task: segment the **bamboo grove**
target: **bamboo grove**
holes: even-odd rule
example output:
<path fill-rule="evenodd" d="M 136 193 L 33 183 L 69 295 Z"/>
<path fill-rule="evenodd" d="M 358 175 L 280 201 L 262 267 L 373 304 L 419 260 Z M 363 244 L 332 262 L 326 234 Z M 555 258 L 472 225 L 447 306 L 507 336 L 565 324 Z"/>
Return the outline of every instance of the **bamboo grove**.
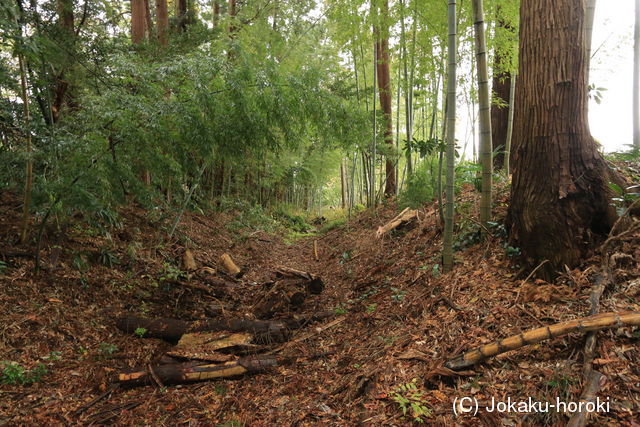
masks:
<path fill-rule="evenodd" d="M 24 194 L 23 243 L 35 234 L 28 226 L 78 213 L 100 223 L 117 222 L 116 207 L 133 202 L 165 214 L 191 209 L 218 209 L 255 207 L 315 211 L 330 207 L 349 211 L 374 206 L 396 195 L 404 205 L 417 205 L 437 198 L 445 227 L 444 266 L 451 269 L 455 191 L 461 179 L 469 179 L 481 188 L 480 221 L 485 227 L 491 220 L 493 178 L 515 171 L 522 134 L 518 113 L 531 105 L 516 97 L 516 78 L 520 79 L 518 52 L 523 50 L 521 19 L 539 11 L 518 0 L 429 1 L 417 0 L 245 0 L 132 0 L 128 1 L 10 0 L 0 6 L 2 34 L 0 41 L 0 183 Z M 461 114 L 469 114 L 470 129 L 464 131 L 456 124 Z M 588 28 L 593 19 L 593 0 L 583 8 Z M 527 230 L 514 209 L 513 225 Z"/>

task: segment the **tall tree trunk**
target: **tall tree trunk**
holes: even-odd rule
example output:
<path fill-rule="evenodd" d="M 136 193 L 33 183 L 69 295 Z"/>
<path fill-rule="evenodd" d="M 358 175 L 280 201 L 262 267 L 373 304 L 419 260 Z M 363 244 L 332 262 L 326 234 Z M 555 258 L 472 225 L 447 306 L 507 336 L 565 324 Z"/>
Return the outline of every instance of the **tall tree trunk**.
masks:
<path fill-rule="evenodd" d="M 640 0 L 635 0 L 635 14 L 634 37 L 634 64 L 633 87 L 633 147 L 640 150 Z"/>
<path fill-rule="evenodd" d="M 480 205 L 480 222 L 486 226 L 491 219 L 492 195 L 492 145 L 489 86 L 488 81 L 487 58 L 485 36 L 484 19 L 483 0 L 472 0 L 474 19 L 476 47 L 476 60 L 479 97 L 480 151 L 482 166 L 482 189 Z"/>
<path fill-rule="evenodd" d="M 138 44 L 142 42 L 144 38 L 145 32 L 145 11 L 144 0 L 131 0 L 131 35 L 133 44 Z"/>
<path fill-rule="evenodd" d="M 214 0 L 213 9 L 213 20 L 212 24 L 215 29 L 218 25 L 219 18 L 220 14 L 220 5 L 219 0 Z"/>
<path fill-rule="evenodd" d="M 168 13 L 167 0 L 156 0 L 156 10 L 157 24 L 158 40 L 161 46 L 166 47 L 168 44 Z"/>
<path fill-rule="evenodd" d="M 176 14 L 178 22 L 178 27 L 180 31 L 185 31 L 187 27 L 188 23 L 188 0 L 176 0 Z"/>
<path fill-rule="evenodd" d="M 153 32 L 153 24 L 151 14 L 150 6 L 149 4 L 149 0 L 144 0 L 145 16 L 145 29 L 146 37 L 150 40 L 151 40 Z"/>
<path fill-rule="evenodd" d="M 446 116 L 447 137 L 446 158 L 447 169 L 446 174 L 446 194 L 445 221 L 443 249 L 443 270 L 447 272 L 451 271 L 453 264 L 453 239 L 454 217 L 454 189 L 455 171 L 454 167 L 455 157 L 455 134 L 456 112 L 456 76 L 457 36 L 456 13 L 456 0 L 448 0 L 448 47 L 447 51 L 448 61 Z"/>
<path fill-rule="evenodd" d="M 493 160 L 493 167 L 498 170 L 503 168 L 504 159 L 504 155 L 503 151 L 505 147 L 507 122 L 508 120 L 508 110 L 507 105 L 509 101 L 511 80 L 511 73 L 505 63 L 506 60 L 500 52 L 496 52 L 494 59 L 492 85 L 491 120 L 492 142 L 492 152 L 500 147 Z M 506 19 L 500 7 L 496 7 L 496 32 L 514 32 L 514 28 Z"/>
<path fill-rule="evenodd" d="M 378 14 L 378 24 L 374 26 L 374 31 L 376 39 L 377 61 L 377 73 L 380 104 L 383 114 L 385 130 L 384 135 L 385 143 L 393 147 L 392 101 L 388 39 L 389 30 L 388 25 L 389 14 L 388 5 L 388 0 L 381 0 L 381 7 Z M 384 192 L 386 196 L 392 196 L 396 194 L 397 187 L 396 183 L 395 164 L 394 156 L 387 156 L 385 166 L 385 188 Z"/>
<path fill-rule="evenodd" d="M 25 184 L 23 198 L 23 209 L 20 230 L 20 243 L 26 243 L 28 237 L 29 221 L 29 216 L 33 179 L 33 172 L 32 143 L 30 123 L 30 115 L 29 100 L 26 68 L 22 54 L 18 56 L 20 72 L 21 94 L 22 98 L 25 128 L 26 142 L 27 143 L 26 150 L 27 154 L 25 172 Z"/>
<path fill-rule="evenodd" d="M 507 176 L 510 174 L 510 168 L 511 150 L 512 142 L 513 124 L 514 110 L 515 88 L 517 78 L 515 74 L 511 74 L 510 79 L 510 92 L 508 114 L 507 129 L 505 146 L 504 161 L 504 169 Z"/>
<path fill-rule="evenodd" d="M 229 34 L 233 34 L 237 31 L 236 30 L 235 18 L 237 14 L 236 4 L 236 0 L 229 0 L 228 5 L 228 14 L 231 19 L 230 21 L 229 28 L 228 30 Z"/>
<path fill-rule="evenodd" d="M 51 107 L 52 117 L 55 124 L 60 118 L 64 105 L 69 103 L 69 84 L 66 79 L 67 67 L 63 67 L 54 77 L 53 98 Z M 73 0 L 57 0 L 56 4 L 58 16 L 58 22 L 57 24 L 65 38 L 64 43 L 70 43 L 75 37 L 74 27 Z"/>
<path fill-rule="evenodd" d="M 619 180 L 609 169 L 590 134 L 587 116 L 588 97 L 586 80 L 585 17 L 585 3 L 571 0 L 522 0 L 520 11 L 520 60 L 515 102 L 514 137 L 517 143 L 508 219 L 513 245 L 520 247 L 527 260 L 537 263 L 548 259 L 540 271 L 547 277 L 552 277 L 558 269 L 575 266 L 588 252 L 593 233 L 600 234 L 608 232 L 615 218 L 615 213 L 610 205 L 609 180 Z"/>
<path fill-rule="evenodd" d="M 403 62 L 404 84 L 405 118 L 406 137 L 407 141 L 406 152 L 406 158 L 407 176 L 409 177 L 413 174 L 412 165 L 412 160 L 411 143 L 413 139 L 412 130 L 412 107 L 411 90 L 413 83 L 409 78 L 407 59 L 406 39 L 405 30 L 404 0 L 401 0 L 401 9 L 402 13 L 401 24 L 401 37 Z M 414 15 L 413 20 L 413 25 L 415 30 L 416 20 Z M 414 33 L 414 41 L 415 39 L 415 31 Z M 399 110 L 399 102 L 398 104 L 398 112 Z M 399 126 L 397 131 L 399 134 Z"/>

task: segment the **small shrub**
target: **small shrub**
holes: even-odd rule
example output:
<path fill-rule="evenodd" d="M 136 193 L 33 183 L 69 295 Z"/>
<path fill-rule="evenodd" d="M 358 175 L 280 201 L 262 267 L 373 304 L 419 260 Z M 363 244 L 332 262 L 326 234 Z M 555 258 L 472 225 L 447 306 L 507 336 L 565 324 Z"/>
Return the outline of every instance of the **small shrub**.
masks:
<path fill-rule="evenodd" d="M 5 361 L 0 363 L 3 366 L 0 378 L 0 384 L 13 385 L 29 385 L 41 381 L 42 377 L 49 372 L 48 371 L 45 365 L 41 363 L 37 365 L 33 369 L 29 370 L 26 369 L 16 362 Z"/>

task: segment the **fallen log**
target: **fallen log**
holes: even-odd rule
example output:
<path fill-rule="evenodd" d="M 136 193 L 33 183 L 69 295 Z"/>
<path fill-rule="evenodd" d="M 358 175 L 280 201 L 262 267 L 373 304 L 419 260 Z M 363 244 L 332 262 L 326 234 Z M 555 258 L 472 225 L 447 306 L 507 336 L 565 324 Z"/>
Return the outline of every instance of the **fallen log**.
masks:
<path fill-rule="evenodd" d="M 197 332 L 184 334 L 176 345 L 171 350 L 167 352 L 168 357 L 193 360 L 202 360 L 214 362 L 227 362 L 236 358 L 228 353 L 219 351 L 233 349 L 243 351 L 251 350 L 255 352 L 258 346 L 252 343 L 254 338 L 252 334 L 248 332 L 229 333 L 227 332 Z"/>
<path fill-rule="evenodd" d="M 221 261 L 225 269 L 229 275 L 236 278 L 242 276 L 242 271 L 235 263 L 229 254 L 225 253 L 220 257 L 220 261 Z"/>
<path fill-rule="evenodd" d="M 215 379 L 218 378 L 228 378 L 263 371 L 269 368 L 278 366 L 277 359 L 273 356 L 252 356 L 242 358 L 236 361 L 232 361 L 221 364 L 216 364 L 197 362 L 192 362 L 177 364 L 165 364 L 135 369 L 129 372 L 120 373 L 118 376 L 118 381 L 121 385 L 128 386 L 134 386 L 152 384 L 155 382 L 153 376 L 157 377 L 158 380 L 164 384 L 175 384 L 195 382 Z"/>
<path fill-rule="evenodd" d="M 493 343 L 481 346 L 449 360 L 445 363 L 445 367 L 454 370 L 460 370 L 474 365 L 489 358 L 508 351 L 514 350 L 549 339 L 566 335 L 575 332 L 584 332 L 601 330 L 626 326 L 640 326 L 640 312 L 602 313 L 601 314 L 567 321 L 532 330 L 497 341 Z"/>
<path fill-rule="evenodd" d="M 132 316 L 124 316 L 116 320 L 116 327 L 126 333 L 136 334 L 144 330 L 143 337 L 160 338 L 170 342 L 178 342 L 185 333 L 222 331 L 237 332 L 248 332 L 252 333 L 256 342 L 285 342 L 288 336 L 288 331 L 284 322 L 274 321 L 267 321 L 244 319 L 223 319 L 217 320 L 209 319 L 190 322 L 169 318 L 159 318 L 151 319 Z"/>
<path fill-rule="evenodd" d="M 299 282 L 295 281 L 293 282 L 289 279 L 271 285 L 271 289 L 265 294 L 259 297 L 257 302 L 253 306 L 253 312 L 257 319 L 268 319 L 272 317 L 277 313 L 286 312 L 293 308 L 294 309 L 301 306 L 305 301 L 307 294 L 306 288 L 301 290 Z"/>
<path fill-rule="evenodd" d="M 406 208 L 390 221 L 383 226 L 378 227 L 376 234 L 376 238 L 381 238 L 385 234 L 394 229 L 398 227 L 402 224 L 410 221 L 417 217 L 419 211 Z"/>
<path fill-rule="evenodd" d="M 305 281 L 303 283 L 309 293 L 315 294 L 319 294 L 323 292 L 324 288 L 324 283 L 320 277 L 314 274 L 308 272 L 295 269 L 289 267 L 281 266 L 277 266 L 275 272 L 277 277 L 292 277 L 302 279 Z"/>
<path fill-rule="evenodd" d="M 592 370 L 586 383 L 585 388 L 579 401 L 587 403 L 579 406 L 579 411 L 574 413 L 568 422 L 567 427 L 583 427 L 587 424 L 589 413 L 585 408 L 586 404 L 590 403 L 594 405 L 596 400 L 596 396 L 601 387 L 603 386 L 606 381 L 606 377 L 598 371 L 594 371 Z"/>

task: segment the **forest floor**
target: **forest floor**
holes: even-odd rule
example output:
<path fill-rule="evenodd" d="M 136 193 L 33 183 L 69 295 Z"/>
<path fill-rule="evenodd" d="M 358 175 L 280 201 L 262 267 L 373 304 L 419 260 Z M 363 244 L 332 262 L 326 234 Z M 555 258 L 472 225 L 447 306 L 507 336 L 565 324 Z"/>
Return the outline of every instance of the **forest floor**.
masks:
<path fill-rule="evenodd" d="M 35 275 L 28 248 L 13 245 L 20 213 L 20 200 L 9 194 L 0 195 L 0 294 L 0 361 L 17 362 L 23 369 L 4 363 L 4 377 L 33 383 L 0 385 L 0 425 L 116 424 L 121 425 L 407 425 L 419 418 L 428 424 L 515 425 L 563 424 L 569 417 L 562 413 L 501 414 L 481 409 L 476 416 L 455 417 L 452 408 L 453 399 L 468 396 L 486 403 L 495 400 L 577 401 L 583 388 L 582 371 L 583 334 L 572 334 L 509 352 L 459 374 L 442 367 L 445 360 L 473 347 L 537 327 L 588 315 L 590 290 L 600 264 L 597 255 L 552 283 L 527 277 L 530 272 L 519 267 L 515 248 L 506 247 L 499 225 L 485 241 L 477 241 L 476 208 L 478 194 L 470 187 L 464 187 L 458 201 L 461 213 L 455 271 L 447 274 L 440 272 L 441 230 L 434 204 L 421 207 L 417 220 L 377 240 L 375 230 L 400 212 L 394 203 L 358 214 L 348 222 L 319 235 L 287 242 L 281 236 L 227 226 L 235 220 L 231 214 L 184 215 L 178 240 L 166 241 L 167 222 L 137 207 L 121 210 L 122 224 L 108 236 L 78 222 L 44 244 L 42 254 L 43 271 Z M 110 385 L 119 371 L 149 364 L 171 346 L 160 340 L 127 335 L 116 328 L 115 319 L 127 314 L 149 317 L 171 317 L 188 320 L 204 318 L 217 299 L 168 280 L 177 275 L 185 246 L 190 247 L 199 266 L 218 267 L 220 254 L 228 252 L 246 273 L 225 303 L 235 316 L 247 316 L 258 285 L 268 279 L 275 266 L 283 265 L 321 275 L 326 287 L 322 294 L 310 296 L 295 314 L 331 313 L 331 317 L 293 332 L 290 342 L 272 346 L 291 362 L 254 375 L 183 385 L 115 388 Z M 610 400 L 610 412 L 596 415 L 598 425 L 638 425 L 640 418 L 640 333 L 628 327 L 599 333 L 594 364 L 608 378 L 599 395 Z M 600 308 L 601 312 L 640 310 L 640 234 L 618 243 L 615 252 L 629 255 L 614 272 L 615 284 L 604 292 Z M 497 196 L 496 221 L 503 224 L 508 196 L 504 188 Z M 318 259 L 313 254 L 316 240 Z"/>

